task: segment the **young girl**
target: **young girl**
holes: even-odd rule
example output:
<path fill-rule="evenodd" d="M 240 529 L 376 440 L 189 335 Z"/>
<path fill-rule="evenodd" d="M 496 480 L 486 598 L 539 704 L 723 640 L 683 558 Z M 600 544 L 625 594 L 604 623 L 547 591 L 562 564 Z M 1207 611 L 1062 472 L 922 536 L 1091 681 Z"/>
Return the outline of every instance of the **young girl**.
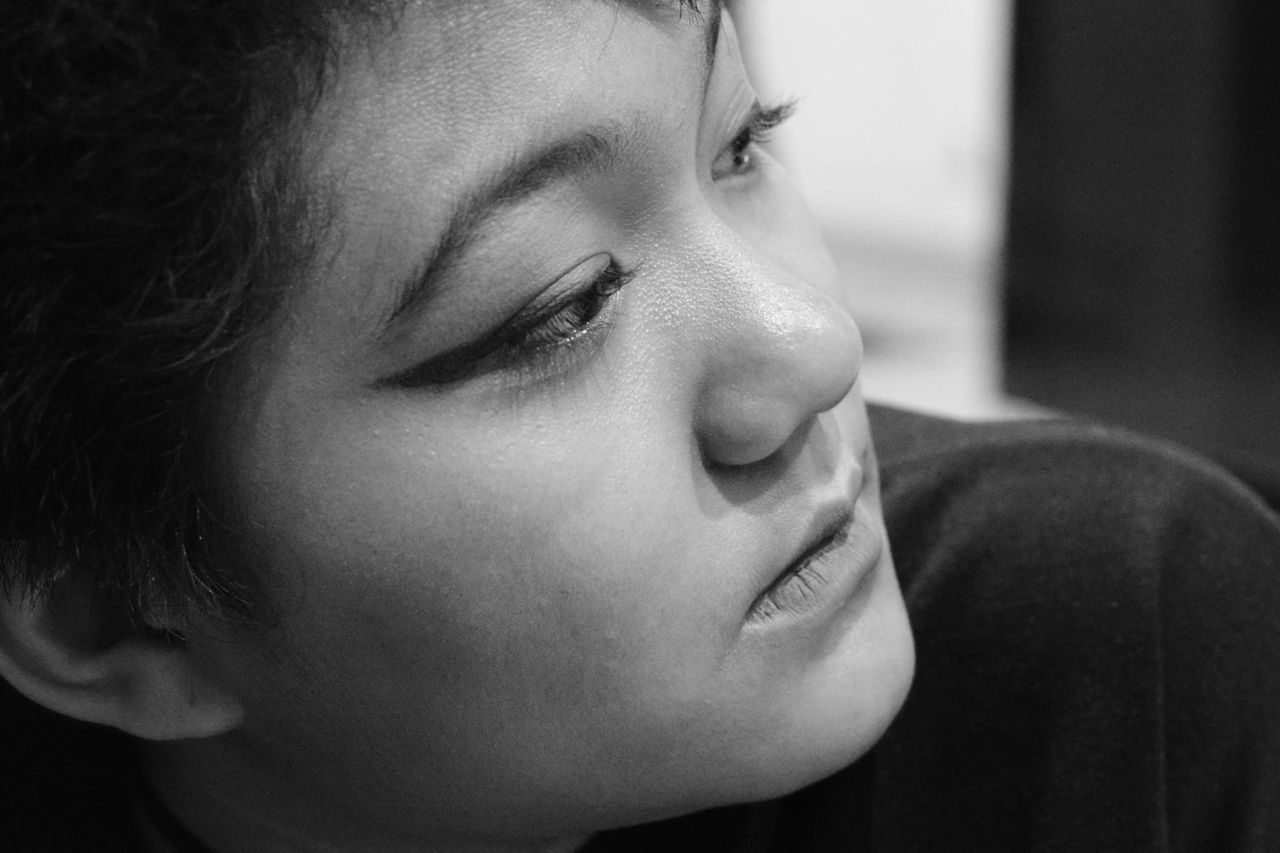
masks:
<path fill-rule="evenodd" d="M 832 267 L 786 175 L 759 144 L 791 108 L 756 94 L 745 74 L 731 11 L 708 1 L 292 3 L 70 3 L 6 12 L 6 355 L 2 390 L 4 481 L 17 485 L 6 515 L 0 675 L 36 706 L 128 736 L 119 745 L 96 728 L 71 735 L 110 766 L 54 759 L 63 724 L 18 705 L 40 806 L 5 821 L 21 849 L 279 850 L 946 849 L 1263 849 L 1279 833 L 1280 525 L 1245 489 L 1175 452 L 1090 428 L 1056 425 L 964 428 L 863 407 L 858 329 L 836 302 Z M 900 585 L 908 588 L 920 653 L 918 681 L 904 710 L 915 657 Z"/>

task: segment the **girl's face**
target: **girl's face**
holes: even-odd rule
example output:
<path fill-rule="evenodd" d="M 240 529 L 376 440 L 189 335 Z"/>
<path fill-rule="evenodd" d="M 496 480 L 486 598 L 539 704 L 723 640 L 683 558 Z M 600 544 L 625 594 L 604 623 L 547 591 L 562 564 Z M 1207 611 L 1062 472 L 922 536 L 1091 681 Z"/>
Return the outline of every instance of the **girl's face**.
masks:
<path fill-rule="evenodd" d="M 510 2 L 414 4 L 390 34 L 349 46 L 312 126 L 314 180 L 336 199 L 325 257 L 250 365 L 224 481 L 247 528 L 247 547 L 277 590 L 284 620 L 269 643 L 193 635 L 190 647 L 238 693 L 248 712 L 240 729 L 199 747 L 243 786 L 264 810 L 335 837 L 430 840 L 551 838 L 784 792 L 842 767 L 872 745 L 901 703 L 912 672 L 912 646 L 882 524 L 874 454 L 857 382 L 862 350 L 856 326 L 834 300 L 832 267 L 786 174 L 753 139 L 773 117 L 746 79 L 731 18 L 669 4 L 516 0 Z"/>

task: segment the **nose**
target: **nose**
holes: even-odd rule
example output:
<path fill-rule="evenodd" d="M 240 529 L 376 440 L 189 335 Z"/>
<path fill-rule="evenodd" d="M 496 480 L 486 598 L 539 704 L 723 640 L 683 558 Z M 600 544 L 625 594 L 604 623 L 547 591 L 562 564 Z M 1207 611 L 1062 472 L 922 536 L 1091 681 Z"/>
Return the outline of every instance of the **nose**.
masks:
<path fill-rule="evenodd" d="M 861 337 L 852 318 L 821 291 L 801 284 L 758 281 L 741 286 L 733 308 L 722 313 L 706 338 L 707 368 L 695 412 L 695 427 L 704 458 L 715 464 L 740 467 L 769 458 L 799 429 L 817 415 L 834 407 L 850 392 L 860 372 L 863 357 Z"/>

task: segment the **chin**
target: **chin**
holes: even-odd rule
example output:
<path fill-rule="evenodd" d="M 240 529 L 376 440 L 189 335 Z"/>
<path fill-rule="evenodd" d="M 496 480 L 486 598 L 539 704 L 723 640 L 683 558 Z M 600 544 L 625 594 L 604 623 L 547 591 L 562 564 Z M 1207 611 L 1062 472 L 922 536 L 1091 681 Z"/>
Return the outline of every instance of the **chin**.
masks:
<path fill-rule="evenodd" d="M 747 799 L 762 799 L 784 795 L 837 772 L 866 754 L 884 734 L 905 702 L 914 675 L 915 659 L 914 643 L 895 577 L 890 572 L 873 606 L 864 615 L 864 620 L 806 681 L 789 704 L 786 721 L 770 749 L 758 760 L 758 784 Z"/>
<path fill-rule="evenodd" d="M 757 730 L 742 761 L 721 763 L 721 789 L 700 808 L 769 799 L 785 795 L 830 776 L 855 762 L 873 748 L 895 718 L 907 697 L 914 673 L 915 657 L 913 640 L 895 577 L 889 572 L 872 606 L 827 657 L 798 681 L 787 685 L 782 705 L 774 707 L 768 725 Z"/>

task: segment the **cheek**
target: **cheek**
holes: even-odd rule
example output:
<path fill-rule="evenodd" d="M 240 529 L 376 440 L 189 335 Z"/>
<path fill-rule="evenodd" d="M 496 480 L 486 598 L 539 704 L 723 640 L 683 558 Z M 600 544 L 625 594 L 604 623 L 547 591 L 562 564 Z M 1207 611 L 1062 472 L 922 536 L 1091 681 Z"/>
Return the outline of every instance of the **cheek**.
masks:
<path fill-rule="evenodd" d="M 326 658 L 325 669 L 351 669 L 353 678 L 404 692 L 408 680 L 425 695 L 459 696 L 499 692 L 515 701 L 586 707 L 603 702 L 652 702 L 644 673 L 666 671 L 666 686 L 678 694 L 683 672 L 693 683 L 737 628 L 715 572 L 688 572 L 686 566 L 710 561 L 715 539 L 691 530 L 698 514 L 679 496 L 690 494 L 689 469 L 659 436 L 627 435 L 606 417 L 547 420 L 526 417 L 483 419 L 415 416 L 384 409 L 338 418 L 330 413 L 319 426 L 260 453 L 246 503 L 264 536 L 259 548 L 283 587 L 286 615 L 298 645 Z"/>
<path fill-rule="evenodd" d="M 816 221 L 790 176 L 781 165 L 768 158 L 761 165 L 760 182 L 754 191 L 733 194 L 720 206 L 721 216 L 746 242 L 759 250 L 763 256 L 796 279 L 818 288 L 842 305 L 844 297 L 838 286 L 837 271 Z"/>
<path fill-rule="evenodd" d="M 250 503 L 264 533 L 261 550 L 285 588 L 286 665 L 255 677 L 255 740 L 287 763 L 301 754 L 333 780 L 367 775 L 371 761 L 393 787 L 428 790 L 441 798 L 494 786 L 484 800 L 528 808 L 529 780 L 569 801 L 600 790 L 631 791 L 636 778 L 669 779 L 684 773 L 696 752 L 708 757 L 698 765 L 717 769 L 738 738 L 762 737 L 780 716 L 749 702 L 712 701 L 713 697 L 750 695 L 756 679 L 724 670 L 751 595 L 731 540 L 707 529 L 691 481 L 690 452 L 673 430 L 652 424 L 627 434 L 620 418 L 539 419 L 526 408 L 518 421 L 495 416 L 490 427 L 454 428 L 448 417 L 423 418 L 379 412 L 375 418 L 334 419 L 309 430 L 301 446 L 280 445 L 261 455 Z"/>

